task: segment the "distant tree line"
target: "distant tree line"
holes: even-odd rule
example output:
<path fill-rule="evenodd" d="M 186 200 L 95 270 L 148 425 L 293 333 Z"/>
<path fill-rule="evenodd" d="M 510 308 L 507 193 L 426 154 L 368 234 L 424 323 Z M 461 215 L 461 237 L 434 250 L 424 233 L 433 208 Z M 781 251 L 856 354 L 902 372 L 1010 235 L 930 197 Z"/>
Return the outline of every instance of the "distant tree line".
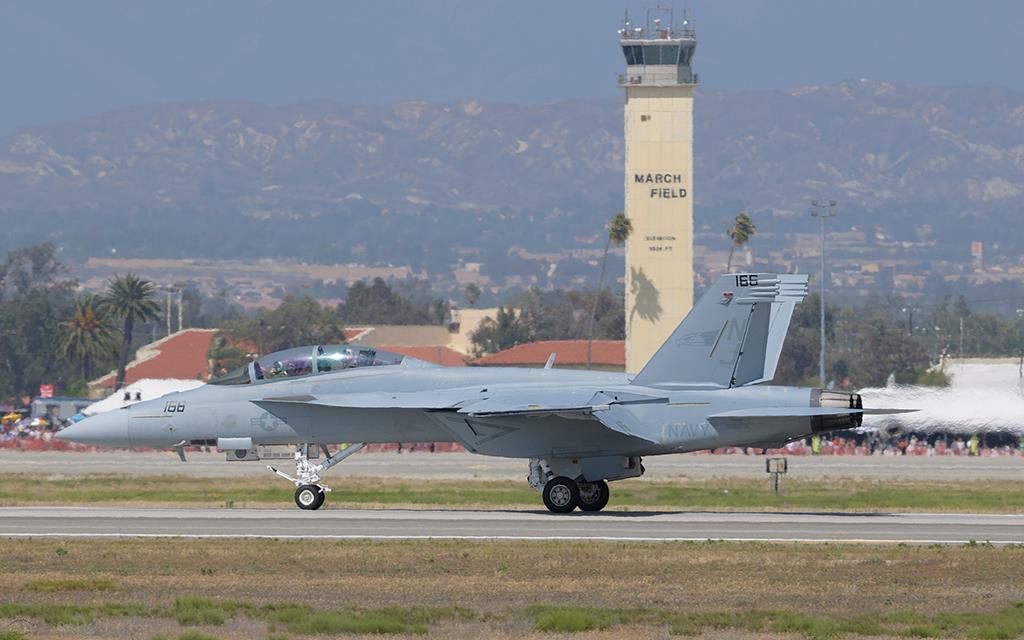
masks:
<path fill-rule="evenodd" d="M 891 376 L 897 384 L 948 385 L 949 379 L 933 368 L 945 356 L 1020 356 L 1024 351 L 1024 322 L 1019 317 L 973 312 L 964 298 L 949 299 L 929 309 L 916 309 L 901 297 L 873 297 L 856 306 L 826 305 L 826 381 L 837 387 L 853 389 L 885 385 Z M 595 293 L 584 291 L 542 291 L 534 289 L 520 294 L 498 310 L 496 318 L 486 320 L 471 337 L 476 357 L 532 341 L 562 339 L 585 339 L 587 319 Z M 774 382 L 781 384 L 817 386 L 820 343 L 818 295 L 813 293 L 795 311 Z M 598 299 L 594 338 L 624 340 L 623 294 L 602 291 Z M 961 318 L 963 326 L 961 351 Z"/>
<path fill-rule="evenodd" d="M 113 277 L 103 295 L 79 294 L 77 283 L 56 256 L 57 250 L 53 244 L 47 243 L 9 251 L 0 268 L 0 399 L 10 402 L 24 396 L 37 395 L 40 384 L 53 384 L 59 392 L 80 395 L 86 393 L 86 382 L 97 373 L 117 366 L 117 387 L 123 385 L 125 365 L 134 355 L 133 341 L 136 324 L 155 320 L 158 309 L 151 283 L 131 275 Z"/>
<path fill-rule="evenodd" d="M 38 395 L 40 384 L 54 384 L 57 394 L 86 395 L 88 381 L 114 368 L 117 388 L 124 384 L 126 364 L 134 358 L 137 347 L 164 333 L 160 294 L 152 282 L 131 274 L 114 276 L 100 295 L 80 293 L 75 279 L 57 257 L 57 247 L 49 243 L 11 250 L 0 264 L 0 402 L 19 404 L 22 397 Z M 310 296 L 287 296 L 277 308 L 250 313 L 230 301 L 224 292 L 210 297 L 187 285 L 182 293 L 184 325 L 225 329 L 211 347 L 210 357 L 223 366 L 241 363 L 251 352 L 243 347 L 250 345 L 261 353 L 307 344 L 344 341 L 344 326 L 371 324 L 441 324 L 449 320 L 449 302 L 433 296 L 428 283 L 417 281 L 398 282 L 393 286 L 378 278 L 369 283 L 358 281 L 347 288 L 347 304 L 326 307 Z"/>
<path fill-rule="evenodd" d="M 950 356 L 989 357 L 1020 356 L 1024 347 L 1024 327 L 1019 317 L 973 312 L 964 297 L 947 298 L 934 307 L 922 309 L 900 296 L 873 296 L 856 306 L 826 305 L 826 378 L 837 386 L 847 388 L 884 386 L 891 375 L 897 384 L 944 384 L 949 382 L 940 372 L 930 370 L 943 358 Z M 783 384 L 817 384 L 820 343 L 819 296 L 813 293 L 795 311 L 775 380 Z"/>
<path fill-rule="evenodd" d="M 70 277 L 67 268 L 57 260 L 55 247 L 50 243 L 10 251 L 0 266 L 0 388 L 0 398 L 8 400 L 22 396 L 36 394 L 41 383 L 52 383 L 63 386 L 83 371 L 81 365 L 75 362 L 69 370 L 68 360 L 59 357 L 62 322 L 75 314 L 75 292 L 77 283 Z"/>
<path fill-rule="evenodd" d="M 476 356 L 500 351 L 522 343 L 541 340 L 588 339 L 591 314 L 593 314 L 593 338 L 601 340 L 623 340 L 625 333 L 624 292 L 613 293 L 603 289 L 599 292 L 564 290 L 543 291 L 534 288 L 514 296 L 509 304 L 499 308 L 495 319 L 486 318 L 470 336 Z"/>
<path fill-rule="evenodd" d="M 51 243 L 11 250 L 0 264 L 0 401 L 9 402 L 38 393 L 39 384 L 55 384 L 58 393 L 82 394 L 87 380 L 116 368 L 119 385 L 138 345 L 163 332 L 158 294 L 153 284 L 130 273 L 114 277 L 99 295 L 82 294 Z M 944 356 L 1019 356 L 1024 348 L 1024 321 L 1018 315 L 976 312 L 962 295 L 925 308 L 899 296 L 875 296 L 853 305 L 829 305 L 826 311 L 827 375 L 836 386 L 850 388 L 884 385 L 891 375 L 898 383 L 944 383 L 944 379 L 929 369 Z M 185 325 L 222 328 L 209 355 L 221 369 L 244 362 L 253 352 L 264 353 L 301 345 L 344 341 L 344 327 L 387 324 L 443 324 L 449 320 L 449 302 L 434 295 L 428 282 L 409 279 L 390 284 L 380 279 L 348 285 L 345 304 L 328 307 L 309 295 L 287 295 L 277 308 L 251 313 L 232 303 L 223 292 L 207 297 L 191 286 L 183 292 Z M 489 354 L 528 341 L 562 339 L 624 339 L 624 292 L 606 290 L 541 290 L 535 287 L 510 298 L 493 319 L 486 320 L 472 336 L 475 355 Z M 816 384 L 819 343 L 817 296 L 812 295 L 796 309 L 775 382 L 790 384 Z M 477 287 L 467 287 L 466 300 L 474 305 L 483 292 Z"/>
<path fill-rule="evenodd" d="M 221 325 L 224 331 L 233 341 L 251 345 L 260 353 L 267 353 L 296 346 L 343 342 L 345 326 L 381 325 L 445 324 L 450 318 L 450 306 L 448 301 L 432 296 L 428 283 L 421 281 L 406 281 L 397 283 L 394 287 L 379 277 L 370 282 L 358 281 L 348 287 L 345 302 L 334 307 L 323 305 L 309 295 L 298 296 L 287 295 L 277 308 L 260 310 L 253 315 L 233 318 Z"/>

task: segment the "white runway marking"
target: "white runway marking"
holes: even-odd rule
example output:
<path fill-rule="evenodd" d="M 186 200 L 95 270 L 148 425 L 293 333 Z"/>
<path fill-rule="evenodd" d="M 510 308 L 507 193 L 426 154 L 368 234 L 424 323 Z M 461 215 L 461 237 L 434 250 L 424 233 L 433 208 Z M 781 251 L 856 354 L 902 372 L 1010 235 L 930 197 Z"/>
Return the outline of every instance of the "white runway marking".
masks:
<path fill-rule="evenodd" d="M 352 540 L 421 540 L 444 539 L 495 541 L 540 541 L 683 542 L 706 541 L 887 544 L 965 544 L 972 541 L 995 544 L 1024 544 L 1024 515 L 992 514 L 707 512 L 609 512 L 601 514 L 556 515 L 533 511 L 366 509 L 332 509 L 316 512 L 281 509 L 193 509 L 109 507 L 16 507 L 0 509 L 0 537 L 129 538 L 167 537 L 224 539 L 235 538 Z"/>
<path fill-rule="evenodd" d="M 95 539 L 104 538 L 127 539 L 154 538 L 211 539 L 321 540 L 340 541 L 348 540 L 369 541 L 450 540 L 477 541 L 501 541 L 630 542 L 645 543 L 668 542 L 736 542 L 789 543 L 823 544 L 831 543 L 885 545 L 908 544 L 926 545 L 930 544 L 961 545 L 973 543 L 999 546 L 1021 544 L 1016 540 L 1001 540 L 898 539 L 784 538 L 710 538 L 599 536 L 576 537 L 566 536 L 445 536 L 411 535 L 382 536 L 378 535 L 284 535 L 240 534 L 156 534 L 84 533 L 69 534 L 63 533 L 30 533 L 2 534 L 6 538 L 30 538 Z"/>

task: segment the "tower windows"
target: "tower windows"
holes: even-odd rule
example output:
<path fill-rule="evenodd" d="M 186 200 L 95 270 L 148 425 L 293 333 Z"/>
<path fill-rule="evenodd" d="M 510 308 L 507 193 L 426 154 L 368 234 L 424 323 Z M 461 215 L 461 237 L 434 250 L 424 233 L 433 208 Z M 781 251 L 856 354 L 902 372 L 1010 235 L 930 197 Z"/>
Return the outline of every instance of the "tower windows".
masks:
<path fill-rule="evenodd" d="M 628 45 L 622 47 L 626 59 L 627 65 L 645 65 L 643 47 L 638 45 Z"/>
<path fill-rule="evenodd" d="M 689 64 L 693 51 L 692 47 L 675 44 L 648 44 L 646 45 L 623 45 L 622 49 L 627 65 L 670 65 Z"/>

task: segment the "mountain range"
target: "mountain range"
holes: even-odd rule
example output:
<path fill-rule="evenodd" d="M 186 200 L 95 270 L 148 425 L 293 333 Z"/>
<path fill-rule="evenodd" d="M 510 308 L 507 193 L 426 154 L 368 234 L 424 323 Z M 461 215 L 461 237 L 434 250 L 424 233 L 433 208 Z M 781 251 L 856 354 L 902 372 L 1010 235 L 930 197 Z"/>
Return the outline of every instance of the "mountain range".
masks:
<path fill-rule="evenodd" d="M 360 106 L 325 100 L 278 106 L 239 102 L 196 102 L 141 105 L 66 122 L 26 128 L 0 140 L 0 215 L 7 247 L 45 239 L 57 240 L 73 258 L 111 254 L 154 257 L 294 258 L 316 262 L 396 263 L 440 268 L 468 251 L 498 256 L 513 244 L 537 251 L 571 248 L 600 232 L 605 221 L 622 207 L 623 175 L 622 103 L 614 100 L 579 100 L 540 105 L 408 102 Z M 966 254 L 966 238 L 988 241 L 996 251 L 1020 251 L 1024 186 L 1024 94 L 992 85 L 917 87 L 863 79 L 832 85 L 765 91 L 699 90 L 695 108 L 695 226 L 717 231 L 739 210 L 753 211 L 762 230 L 782 233 L 809 228 L 805 217 L 812 197 L 839 200 L 840 226 L 881 226 L 895 238 L 915 238 L 926 224 L 942 250 Z"/>

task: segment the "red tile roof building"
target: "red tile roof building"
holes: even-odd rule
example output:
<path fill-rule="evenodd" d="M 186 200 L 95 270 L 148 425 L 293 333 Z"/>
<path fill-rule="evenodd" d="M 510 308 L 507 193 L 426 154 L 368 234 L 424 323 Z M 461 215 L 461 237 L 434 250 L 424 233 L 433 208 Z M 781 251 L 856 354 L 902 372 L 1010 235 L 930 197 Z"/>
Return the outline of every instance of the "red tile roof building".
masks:
<path fill-rule="evenodd" d="M 378 349 L 412 357 L 413 358 L 446 366 L 467 366 L 466 360 L 466 356 L 446 346 L 379 346 Z"/>
<path fill-rule="evenodd" d="M 360 339 L 372 330 L 372 327 L 360 327 L 358 328 L 345 328 L 343 331 L 345 343 L 350 343 Z"/>
<path fill-rule="evenodd" d="M 555 367 L 576 368 L 586 368 L 587 340 L 553 340 L 526 343 L 492 354 L 481 357 L 470 364 L 480 366 L 504 366 L 543 367 L 551 353 L 556 353 Z M 592 347 L 592 369 L 622 371 L 625 367 L 625 350 L 624 341 L 606 340 L 594 340 Z"/>
<path fill-rule="evenodd" d="M 135 359 L 130 362 L 126 369 L 126 384 L 132 384 L 142 379 L 172 379 L 207 380 L 209 376 L 209 365 L 208 354 L 212 340 L 217 331 L 213 329 L 185 329 L 138 349 Z M 91 389 L 113 389 L 116 382 L 116 370 L 88 383 Z"/>

